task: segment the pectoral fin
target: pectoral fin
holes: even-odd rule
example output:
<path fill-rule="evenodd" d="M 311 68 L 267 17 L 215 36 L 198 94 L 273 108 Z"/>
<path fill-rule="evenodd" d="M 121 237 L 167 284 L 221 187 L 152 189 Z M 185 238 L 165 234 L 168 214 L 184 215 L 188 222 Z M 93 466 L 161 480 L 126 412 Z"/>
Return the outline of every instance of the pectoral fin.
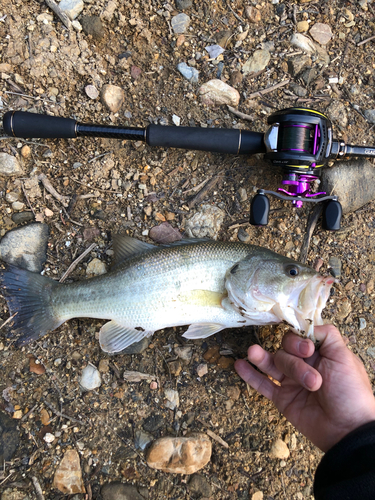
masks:
<path fill-rule="evenodd" d="M 212 323 L 199 323 L 190 325 L 187 331 L 182 335 L 184 338 L 193 339 L 206 338 L 226 328 L 226 326 L 220 324 Z"/>
<path fill-rule="evenodd" d="M 155 332 L 130 328 L 121 325 L 112 320 L 104 325 L 99 332 L 99 339 L 100 345 L 103 351 L 110 353 L 120 352 L 134 343 L 138 342 L 144 338 L 150 336 Z"/>

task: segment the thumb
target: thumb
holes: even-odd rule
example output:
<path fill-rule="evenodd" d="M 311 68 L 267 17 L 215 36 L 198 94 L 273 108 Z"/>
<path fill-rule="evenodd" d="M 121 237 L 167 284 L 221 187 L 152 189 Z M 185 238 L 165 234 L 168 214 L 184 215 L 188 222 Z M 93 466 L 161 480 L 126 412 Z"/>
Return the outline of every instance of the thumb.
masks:
<path fill-rule="evenodd" d="M 344 356 L 345 354 L 350 352 L 347 348 L 343 338 L 340 332 L 335 326 L 331 324 L 316 326 L 314 329 L 314 334 L 320 345 L 319 351 L 321 355 L 330 357 L 339 355 Z"/>

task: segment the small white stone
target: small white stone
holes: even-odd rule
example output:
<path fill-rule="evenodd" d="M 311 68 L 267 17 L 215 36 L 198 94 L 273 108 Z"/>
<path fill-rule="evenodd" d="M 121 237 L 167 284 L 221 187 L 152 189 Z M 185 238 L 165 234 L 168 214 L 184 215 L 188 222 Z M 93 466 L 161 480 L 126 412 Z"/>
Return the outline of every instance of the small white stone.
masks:
<path fill-rule="evenodd" d="M 172 120 L 173 122 L 176 126 L 180 126 L 181 118 L 178 116 L 174 114 L 173 113 Z"/>
<path fill-rule="evenodd" d="M 165 406 L 170 409 L 173 410 L 179 406 L 179 396 L 178 392 L 172 389 L 165 389 L 164 393 L 167 400 Z"/>
<path fill-rule="evenodd" d="M 101 379 L 100 374 L 96 367 L 90 363 L 82 370 L 82 374 L 79 382 L 80 386 L 83 391 L 90 391 L 97 388 L 101 387 Z"/>
<path fill-rule="evenodd" d="M 61 0 L 59 6 L 65 13 L 69 18 L 72 21 L 81 13 L 84 7 L 84 5 L 83 0 Z"/>
<path fill-rule="evenodd" d="M 17 211 L 21 211 L 25 206 L 24 203 L 17 201 L 15 202 L 13 202 L 12 205 L 13 210 Z"/>
<path fill-rule="evenodd" d="M 85 88 L 86 95 L 91 99 L 97 99 L 99 96 L 99 92 L 97 88 L 93 85 L 87 85 Z"/>
<path fill-rule="evenodd" d="M 43 440 L 47 443 L 51 443 L 55 440 L 55 436 L 54 435 L 50 433 L 46 433 L 44 437 L 43 436 Z"/>
<path fill-rule="evenodd" d="M 106 273 L 107 272 L 106 267 L 104 262 L 97 258 L 94 258 L 87 266 L 86 270 L 86 274 L 90 275 L 101 275 Z"/>

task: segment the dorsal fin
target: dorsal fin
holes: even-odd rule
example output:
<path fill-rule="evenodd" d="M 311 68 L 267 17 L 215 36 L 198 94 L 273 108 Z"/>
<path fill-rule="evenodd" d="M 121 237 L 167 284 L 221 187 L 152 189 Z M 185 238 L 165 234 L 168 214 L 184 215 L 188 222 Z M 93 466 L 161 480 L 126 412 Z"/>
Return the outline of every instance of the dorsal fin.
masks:
<path fill-rule="evenodd" d="M 113 239 L 114 261 L 113 265 L 116 266 L 125 260 L 155 248 L 157 246 L 136 239 L 126 235 L 114 235 Z"/>

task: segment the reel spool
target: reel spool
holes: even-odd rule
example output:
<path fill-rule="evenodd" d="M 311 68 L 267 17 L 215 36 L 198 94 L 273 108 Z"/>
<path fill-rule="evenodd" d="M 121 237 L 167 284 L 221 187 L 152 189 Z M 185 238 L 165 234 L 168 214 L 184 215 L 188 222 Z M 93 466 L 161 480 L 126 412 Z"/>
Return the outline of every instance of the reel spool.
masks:
<path fill-rule="evenodd" d="M 282 185 L 277 192 L 263 190 L 259 190 L 253 199 L 250 212 L 250 224 L 261 226 L 267 225 L 270 205 L 266 195 L 272 195 L 285 200 L 292 201 L 294 206 L 301 207 L 304 202 L 315 202 L 328 201 L 324 207 L 323 224 L 326 230 L 339 230 L 342 211 L 336 196 L 325 196 L 325 192 L 312 193 L 312 184 L 319 178 L 321 169 L 331 157 L 332 145 L 332 125 L 328 118 L 322 113 L 312 110 L 301 108 L 289 108 L 274 113 L 268 118 L 268 122 L 271 126 L 265 134 L 264 140 L 266 148 L 265 158 L 275 166 L 281 167 L 284 171 Z"/>

